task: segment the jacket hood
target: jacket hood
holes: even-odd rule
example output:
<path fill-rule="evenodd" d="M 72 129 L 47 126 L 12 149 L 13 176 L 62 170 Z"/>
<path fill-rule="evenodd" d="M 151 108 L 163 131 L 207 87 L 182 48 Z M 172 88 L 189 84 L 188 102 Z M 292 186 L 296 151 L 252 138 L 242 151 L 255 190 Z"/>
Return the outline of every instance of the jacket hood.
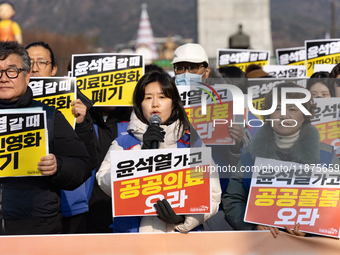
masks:
<path fill-rule="evenodd" d="M 300 163 L 309 164 L 312 162 L 318 163 L 320 159 L 320 141 L 319 132 L 316 127 L 309 123 L 306 123 L 301 126 L 300 130 L 300 134 L 298 139 L 290 150 L 292 153 L 292 161 Z M 275 159 L 279 159 L 276 153 L 280 149 L 276 146 L 274 138 L 273 130 L 270 124 L 266 123 L 265 125 L 258 130 L 250 147 L 250 152 L 254 160 L 257 157 L 270 158 Z"/>
<path fill-rule="evenodd" d="M 177 120 L 177 121 L 169 125 L 159 125 L 164 129 L 165 133 L 164 143 L 160 143 L 160 149 L 165 147 L 169 149 L 169 146 L 177 146 L 177 142 L 184 134 L 182 127 L 179 133 L 179 120 Z M 148 127 L 148 125 L 147 125 L 138 119 L 136 115 L 133 110 L 127 130 L 127 132 L 133 134 L 139 141 L 143 142 L 143 136 L 146 131 Z"/>

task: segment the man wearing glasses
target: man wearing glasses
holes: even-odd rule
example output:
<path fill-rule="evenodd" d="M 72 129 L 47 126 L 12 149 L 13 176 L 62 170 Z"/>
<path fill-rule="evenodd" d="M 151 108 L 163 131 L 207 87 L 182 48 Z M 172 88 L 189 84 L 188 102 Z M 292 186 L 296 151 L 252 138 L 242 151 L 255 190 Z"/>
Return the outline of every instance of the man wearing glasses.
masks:
<path fill-rule="evenodd" d="M 181 46 L 177 48 L 174 54 L 174 60 L 170 63 L 174 65 L 175 79 L 176 85 L 191 85 L 198 84 L 205 81 L 209 77 L 210 71 L 208 57 L 205 51 L 202 46 L 198 44 L 189 43 Z"/>
<path fill-rule="evenodd" d="M 25 48 L 29 55 L 31 59 L 31 77 L 49 77 L 54 76 L 57 72 L 58 67 L 56 64 L 53 52 L 49 46 L 49 45 L 43 42 L 35 42 L 30 44 Z"/>
<path fill-rule="evenodd" d="M 33 177 L 8 177 L 0 178 L 0 234 L 40 234 L 61 233 L 60 199 L 60 189 L 73 190 L 82 184 L 91 174 L 91 161 L 87 153 L 85 148 L 72 128 L 60 112 L 48 106 L 33 100 L 32 90 L 28 86 L 31 73 L 31 62 L 28 54 L 23 47 L 16 42 L 6 42 L 2 41 L 0 44 L 0 109 L 26 108 L 39 107 L 46 111 L 50 154 L 41 158 L 41 162 L 37 162 L 37 169 L 41 172 L 43 176 Z"/>
<path fill-rule="evenodd" d="M 175 51 L 173 61 L 171 62 L 174 66 L 175 77 L 176 85 L 199 85 L 200 83 L 204 83 L 207 78 L 209 78 L 210 70 L 208 57 L 206 52 L 200 44 L 191 43 L 187 43 L 178 47 Z M 240 158 L 240 148 L 246 145 L 244 137 L 244 131 L 241 125 L 234 124 L 228 127 L 231 136 L 235 141 L 235 145 L 228 146 L 227 154 L 228 158 L 229 164 L 236 166 Z M 212 152 L 214 158 L 214 149 Z M 249 142 L 246 143 L 249 145 Z"/>
<path fill-rule="evenodd" d="M 89 201 L 92 193 L 91 190 L 95 176 L 90 178 L 82 185 L 76 189 L 71 191 L 61 190 L 62 234 L 86 233 L 86 216 L 89 209 Z M 77 89 L 77 99 L 72 102 L 72 112 L 76 118 L 76 123 L 75 130 L 80 139 L 84 144 L 93 162 L 93 168 L 97 167 L 97 152 L 94 144 L 97 138 L 91 117 L 88 111 L 92 106 L 94 104 Z M 25 47 L 31 59 L 31 76 L 40 77 L 50 77 L 55 75 L 58 67 L 52 50 L 48 44 L 42 41 L 34 42 Z"/>
<path fill-rule="evenodd" d="M 171 62 L 174 66 L 175 78 L 176 85 L 198 85 L 203 82 L 204 83 L 208 79 L 211 72 L 209 65 L 209 61 L 206 52 L 200 44 L 188 43 L 178 47 L 175 51 L 173 61 Z M 230 135 L 235 141 L 235 145 L 209 145 L 212 149 L 212 156 L 216 164 L 220 166 L 236 166 L 240 158 L 240 149 L 250 144 L 250 139 L 245 134 L 244 127 L 234 123 L 232 126 L 225 127 L 228 128 Z M 213 217 L 203 224 L 205 230 L 226 230 L 230 229 L 224 218 L 224 214 L 220 206 L 220 211 Z M 222 193 L 226 190 L 230 173 L 220 173 L 220 181 Z"/>

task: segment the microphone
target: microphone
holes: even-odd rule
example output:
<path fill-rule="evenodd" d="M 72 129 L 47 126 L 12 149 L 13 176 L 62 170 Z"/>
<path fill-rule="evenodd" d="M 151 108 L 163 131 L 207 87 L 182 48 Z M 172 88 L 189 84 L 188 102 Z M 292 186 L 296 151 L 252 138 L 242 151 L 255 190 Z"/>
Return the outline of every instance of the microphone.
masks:
<path fill-rule="evenodd" d="M 162 121 L 160 116 L 156 114 L 155 114 L 151 115 L 151 116 L 149 120 L 149 124 L 151 125 L 155 125 L 158 126 L 160 125 Z M 150 148 L 151 149 L 158 149 L 159 146 L 158 141 L 151 141 Z"/>

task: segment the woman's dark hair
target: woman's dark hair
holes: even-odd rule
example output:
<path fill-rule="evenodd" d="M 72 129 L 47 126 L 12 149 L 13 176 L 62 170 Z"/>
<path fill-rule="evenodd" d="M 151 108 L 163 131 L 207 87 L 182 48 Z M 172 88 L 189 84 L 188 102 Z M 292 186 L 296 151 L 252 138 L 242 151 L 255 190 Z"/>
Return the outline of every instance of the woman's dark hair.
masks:
<path fill-rule="evenodd" d="M 336 78 L 338 74 L 339 76 L 340 72 L 340 63 L 338 64 L 337 65 L 333 67 L 332 72 L 331 70 L 329 78 Z"/>
<path fill-rule="evenodd" d="M 235 85 L 241 89 L 243 93 L 243 94 L 247 94 L 247 89 L 249 85 L 249 83 L 247 75 L 239 68 L 235 66 L 229 66 L 225 67 L 221 67 L 218 69 L 222 76 L 228 84 Z"/>
<path fill-rule="evenodd" d="M 316 108 L 316 104 L 314 102 L 312 98 L 307 102 L 302 104 L 312 115 L 305 115 L 305 119 L 304 123 L 310 123 L 313 116 Z M 275 86 L 278 90 L 277 89 L 277 94 L 278 102 L 280 102 L 281 98 L 281 89 L 284 88 L 304 88 L 292 82 L 288 82 L 286 83 L 281 83 Z M 271 90 L 265 97 L 264 103 L 263 110 L 267 110 L 271 108 L 273 102 L 272 97 L 273 90 Z M 296 92 L 286 93 L 288 99 L 295 99 L 304 98 L 306 94 Z M 268 119 L 271 118 L 267 115 L 268 116 L 264 116 L 264 119 Z"/>
<path fill-rule="evenodd" d="M 54 55 L 52 50 L 49 45 L 41 41 L 39 42 L 34 42 L 30 44 L 25 47 L 26 50 L 32 47 L 35 47 L 40 46 L 48 50 L 50 54 L 52 67 L 56 66 L 56 63 Z"/>
<path fill-rule="evenodd" d="M 310 90 L 313 85 L 317 83 L 321 83 L 325 85 L 328 89 L 331 96 L 332 97 L 336 96 L 335 95 L 334 86 L 330 86 L 330 81 L 329 76 L 330 76 L 329 72 L 326 72 L 322 71 L 320 72 L 316 72 L 308 79 L 307 84 L 307 89 Z"/>
<path fill-rule="evenodd" d="M 335 87 L 336 87 L 340 86 L 340 78 L 337 78 L 337 77 L 340 73 L 340 63 L 338 64 L 337 65 L 333 67 L 332 71 L 330 73 L 330 77 L 329 75 L 330 81 L 330 86 L 334 91 L 334 97 L 335 95 Z"/>
<path fill-rule="evenodd" d="M 172 106 L 173 108 L 170 116 L 164 123 L 164 125 L 169 125 L 178 120 L 180 121 L 179 132 L 183 126 L 183 132 L 190 129 L 190 123 L 188 119 L 187 115 L 183 107 L 182 101 L 174 81 L 167 72 L 163 72 L 153 71 L 144 75 L 138 82 L 135 88 L 133 95 L 133 108 L 135 113 L 139 120 L 146 124 L 149 124 L 149 120 L 146 119 L 143 114 L 141 105 L 144 99 L 145 95 L 145 89 L 147 85 L 153 82 L 158 82 L 160 85 L 164 94 L 164 96 L 172 99 Z"/>
<path fill-rule="evenodd" d="M 153 71 L 164 72 L 164 69 L 154 64 L 147 64 L 149 65 L 145 65 L 145 73 L 147 73 Z"/>
<path fill-rule="evenodd" d="M 245 70 L 246 75 L 247 74 L 252 71 L 260 69 L 262 69 L 262 67 L 260 65 L 256 64 L 251 64 L 247 66 Z"/>

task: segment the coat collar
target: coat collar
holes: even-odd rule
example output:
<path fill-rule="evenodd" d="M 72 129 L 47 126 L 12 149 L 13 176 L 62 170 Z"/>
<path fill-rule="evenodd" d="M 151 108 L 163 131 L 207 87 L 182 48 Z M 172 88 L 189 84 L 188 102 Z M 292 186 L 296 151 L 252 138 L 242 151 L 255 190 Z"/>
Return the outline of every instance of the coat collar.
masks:
<path fill-rule="evenodd" d="M 13 107 L 11 108 L 23 108 L 31 106 L 31 105 L 33 101 L 33 94 L 31 89 L 28 85 L 26 91 L 24 94 L 24 95 L 15 102 L 13 102 Z"/>
<path fill-rule="evenodd" d="M 164 147 L 167 148 L 172 147 L 176 147 L 177 145 L 177 141 L 183 136 L 184 132 L 182 131 L 178 132 L 179 126 L 179 120 L 177 120 L 177 121 L 169 125 L 159 125 L 164 129 L 165 133 L 164 143 L 160 143 L 160 149 Z M 127 130 L 127 132 L 133 134 L 139 141 L 143 142 L 143 136 L 147 129 L 148 125 L 139 120 L 134 112 L 132 112 L 129 124 Z"/>
<path fill-rule="evenodd" d="M 309 163 L 315 163 L 319 162 L 320 158 L 320 154 L 319 150 L 320 144 L 319 132 L 311 123 L 307 123 L 302 125 L 300 130 L 300 135 L 298 139 L 290 150 L 292 153 L 292 161 L 305 164 Z M 273 130 L 270 124 L 266 123 L 265 125 L 258 130 L 251 145 L 250 150 L 253 160 L 257 157 L 270 158 L 275 159 L 279 159 L 276 152 L 280 149 L 275 145 Z"/>

